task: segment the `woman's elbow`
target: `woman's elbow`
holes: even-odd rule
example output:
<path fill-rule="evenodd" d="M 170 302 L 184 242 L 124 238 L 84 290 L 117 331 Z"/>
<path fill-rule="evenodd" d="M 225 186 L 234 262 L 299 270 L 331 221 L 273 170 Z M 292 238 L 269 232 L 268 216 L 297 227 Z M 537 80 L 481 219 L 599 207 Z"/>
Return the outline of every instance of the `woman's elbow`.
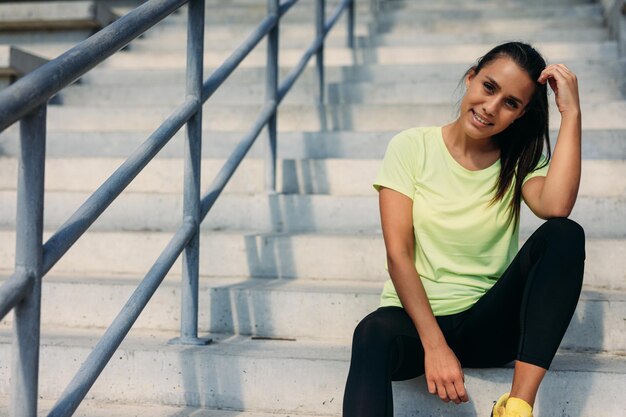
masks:
<path fill-rule="evenodd" d="M 566 205 L 562 205 L 553 207 L 546 213 L 542 217 L 546 220 L 553 218 L 566 218 L 570 216 L 573 209 L 573 204 L 568 204 Z"/>

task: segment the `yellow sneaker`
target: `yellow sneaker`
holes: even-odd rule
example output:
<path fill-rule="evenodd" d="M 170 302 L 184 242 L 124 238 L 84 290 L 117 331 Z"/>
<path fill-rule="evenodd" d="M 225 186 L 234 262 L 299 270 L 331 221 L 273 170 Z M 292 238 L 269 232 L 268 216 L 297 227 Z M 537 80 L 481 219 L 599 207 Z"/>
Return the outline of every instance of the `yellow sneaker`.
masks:
<path fill-rule="evenodd" d="M 533 417 L 532 412 L 532 407 L 525 401 L 519 398 L 509 397 L 506 403 L 505 412 L 503 416 L 510 417 Z"/>
<path fill-rule="evenodd" d="M 505 393 L 495 402 L 493 407 L 492 412 L 490 417 L 505 417 L 506 407 L 507 401 L 509 398 L 509 393 Z"/>

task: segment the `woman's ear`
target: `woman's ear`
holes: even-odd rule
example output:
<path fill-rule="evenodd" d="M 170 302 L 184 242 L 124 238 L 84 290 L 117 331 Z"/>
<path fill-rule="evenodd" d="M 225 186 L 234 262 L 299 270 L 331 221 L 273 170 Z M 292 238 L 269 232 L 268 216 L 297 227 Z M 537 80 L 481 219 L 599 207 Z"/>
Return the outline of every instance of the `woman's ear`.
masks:
<path fill-rule="evenodd" d="M 473 67 L 469 69 L 466 74 L 465 81 L 466 88 L 469 88 L 469 85 L 472 80 L 475 76 L 476 74 L 475 67 Z"/>

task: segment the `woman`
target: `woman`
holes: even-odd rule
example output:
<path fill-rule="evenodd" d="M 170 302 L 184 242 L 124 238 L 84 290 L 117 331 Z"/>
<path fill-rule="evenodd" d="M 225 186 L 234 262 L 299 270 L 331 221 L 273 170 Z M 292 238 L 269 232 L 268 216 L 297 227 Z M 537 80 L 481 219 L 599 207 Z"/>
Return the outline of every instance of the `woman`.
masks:
<path fill-rule="evenodd" d="M 516 360 L 511 390 L 496 401 L 491 412 L 494 417 L 530 417 L 538 388 L 557 350 L 577 304 L 582 285 L 584 261 L 584 230 L 567 217 L 575 204 L 580 180 L 581 162 L 581 117 L 576 76 L 562 64 L 547 66 L 540 54 L 528 44 L 513 42 L 496 46 L 467 71 L 464 79 L 467 90 L 461 102 L 459 118 L 445 126 L 409 129 L 392 138 L 374 185 L 379 192 L 380 211 L 390 279 L 384 286 L 379 309 L 364 318 L 355 329 L 351 363 L 344 398 L 344 417 L 393 416 L 391 381 L 425 376 L 429 392 L 457 404 L 468 401 L 462 367 L 495 367 Z M 517 252 L 520 205 L 522 198 L 536 216 L 547 220 Z M 549 148 L 547 85 L 553 90 L 561 117 L 559 136 L 552 156 Z M 547 147 L 547 157 L 542 156 L 544 141 Z"/>

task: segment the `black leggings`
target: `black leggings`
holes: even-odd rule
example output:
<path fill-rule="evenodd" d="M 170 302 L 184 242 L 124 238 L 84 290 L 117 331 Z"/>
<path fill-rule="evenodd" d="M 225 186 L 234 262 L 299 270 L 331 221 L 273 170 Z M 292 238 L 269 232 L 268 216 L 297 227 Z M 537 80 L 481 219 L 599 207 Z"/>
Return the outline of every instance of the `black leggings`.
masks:
<path fill-rule="evenodd" d="M 448 343 L 463 367 L 490 367 L 501 366 L 515 359 L 549 369 L 576 307 L 582 286 L 585 252 L 585 236 L 581 226 L 567 218 L 554 218 L 544 223 L 527 241 L 504 273 L 492 288 L 470 309 L 460 313 L 435 317 Z M 424 352 L 416 328 L 403 308 L 396 307 L 381 307 L 364 318 L 358 325 L 354 333 L 351 363 L 344 396 L 343 417 L 393 417 L 392 381 L 411 379 L 424 374 Z"/>

